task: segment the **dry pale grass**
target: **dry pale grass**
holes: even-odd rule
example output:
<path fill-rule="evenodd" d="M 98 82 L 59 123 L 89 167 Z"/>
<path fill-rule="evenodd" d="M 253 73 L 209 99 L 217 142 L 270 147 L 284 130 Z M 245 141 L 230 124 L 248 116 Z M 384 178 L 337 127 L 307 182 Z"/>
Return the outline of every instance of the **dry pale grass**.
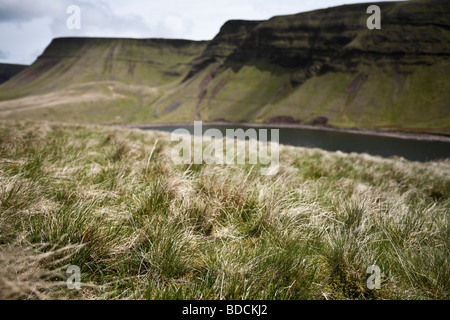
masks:
<path fill-rule="evenodd" d="M 80 249 L 80 245 L 70 245 L 57 249 L 55 246 L 51 247 L 47 244 L 36 245 L 32 246 L 17 242 L 10 245 L 2 246 L 0 253 L 0 299 L 38 299 L 43 300 L 61 298 L 61 290 L 67 286 L 64 272 L 67 266 L 63 266 L 52 268 L 52 266 L 57 266 L 69 260 L 73 253 Z"/>

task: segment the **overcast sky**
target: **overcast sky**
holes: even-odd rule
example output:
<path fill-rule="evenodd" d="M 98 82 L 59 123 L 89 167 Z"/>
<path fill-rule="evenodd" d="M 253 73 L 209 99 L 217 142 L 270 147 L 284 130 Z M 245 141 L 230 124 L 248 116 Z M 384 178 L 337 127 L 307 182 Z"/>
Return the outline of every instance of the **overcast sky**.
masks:
<path fill-rule="evenodd" d="M 200 40 L 208 40 L 213 38 L 218 32 L 222 24 L 228 20 L 233 19 L 262 20 L 276 15 L 291 14 L 350 3 L 377 2 L 364 0 L 178 0 L 58 0 L 0 0 L 0 62 L 30 64 L 38 57 L 53 38 L 65 36 L 116 37 L 151 38 L 157 37 L 166 38 L 178 38 Z M 65 12 L 70 5 L 77 5 L 81 11 L 81 30 L 69 30 L 66 21 L 70 15 Z"/>

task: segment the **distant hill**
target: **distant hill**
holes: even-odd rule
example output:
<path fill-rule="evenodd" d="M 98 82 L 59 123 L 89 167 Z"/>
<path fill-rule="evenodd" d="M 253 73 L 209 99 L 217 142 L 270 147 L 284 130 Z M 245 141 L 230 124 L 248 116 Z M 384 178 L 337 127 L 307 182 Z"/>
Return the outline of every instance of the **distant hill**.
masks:
<path fill-rule="evenodd" d="M 1 84 L 7 81 L 14 76 L 23 70 L 27 67 L 29 67 L 26 65 L 14 64 L 0 63 L 0 84 Z"/>
<path fill-rule="evenodd" d="M 0 86 L 0 118 L 40 118 L 93 123 L 154 123 L 190 121 L 194 120 L 273 123 L 298 123 L 374 129 L 450 134 L 450 81 L 450 2 L 440 0 L 373 3 L 381 7 L 382 15 L 382 30 L 368 30 L 366 26 L 368 4 L 348 5 L 292 15 L 274 17 L 266 21 L 245 21 L 235 20 L 227 22 L 213 40 L 200 42 L 187 40 L 62 38 L 54 40 L 33 65 Z"/>

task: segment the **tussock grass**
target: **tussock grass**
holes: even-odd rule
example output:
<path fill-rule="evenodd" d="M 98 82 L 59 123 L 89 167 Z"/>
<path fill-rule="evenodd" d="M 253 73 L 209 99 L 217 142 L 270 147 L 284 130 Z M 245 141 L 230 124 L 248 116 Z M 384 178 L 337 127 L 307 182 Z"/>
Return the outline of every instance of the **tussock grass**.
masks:
<path fill-rule="evenodd" d="M 175 165 L 171 160 L 171 138 L 167 133 L 102 127 L 53 124 L 42 122 L 0 122 L 0 298 L 19 298 L 204 299 L 448 299 L 450 290 L 449 238 L 450 188 L 450 164 L 448 160 L 420 163 L 355 154 L 282 146 L 280 150 L 280 171 L 274 176 L 261 176 L 257 165 Z M 81 269 L 83 289 L 75 292 L 64 288 L 64 267 L 77 264 Z M 366 268 L 376 264 L 382 271 L 382 289 L 370 291 L 366 285 Z"/>

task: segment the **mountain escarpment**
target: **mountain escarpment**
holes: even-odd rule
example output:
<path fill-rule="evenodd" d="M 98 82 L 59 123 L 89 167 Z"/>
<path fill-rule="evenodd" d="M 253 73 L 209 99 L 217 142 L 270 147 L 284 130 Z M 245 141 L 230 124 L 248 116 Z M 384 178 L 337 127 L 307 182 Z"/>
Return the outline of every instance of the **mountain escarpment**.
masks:
<path fill-rule="evenodd" d="M 381 29 L 369 30 L 366 26 L 368 4 L 348 5 L 285 16 L 278 16 L 265 21 L 250 21 L 234 20 L 226 22 L 214 40 L 201 42 L 181 40 L 147 39 L 79 39 L 73 38 L 55 39 L 33 65 L 0 87 L 0 110 L 8 108 L 2 115 L 13 119 L 26 111 L 33 117 L 57 118 L 62 112 L 67 116 L 68 107 L 74 120 L 107 123 L 187 122 L 192 120 L 270 123 L 298 123 L 358 128 L 450 134 L 450 83 L 447 78 L 450 71 L 450 2 L 441 0 L 427 1 L 375 2 L 381 9 Z M 29 111 L 16 101 L 34 97 L 36 107 Z M 66 97 L 79 93 L 82 104 Z M 57 99 L 60 93 L 65 99 Z"/>

